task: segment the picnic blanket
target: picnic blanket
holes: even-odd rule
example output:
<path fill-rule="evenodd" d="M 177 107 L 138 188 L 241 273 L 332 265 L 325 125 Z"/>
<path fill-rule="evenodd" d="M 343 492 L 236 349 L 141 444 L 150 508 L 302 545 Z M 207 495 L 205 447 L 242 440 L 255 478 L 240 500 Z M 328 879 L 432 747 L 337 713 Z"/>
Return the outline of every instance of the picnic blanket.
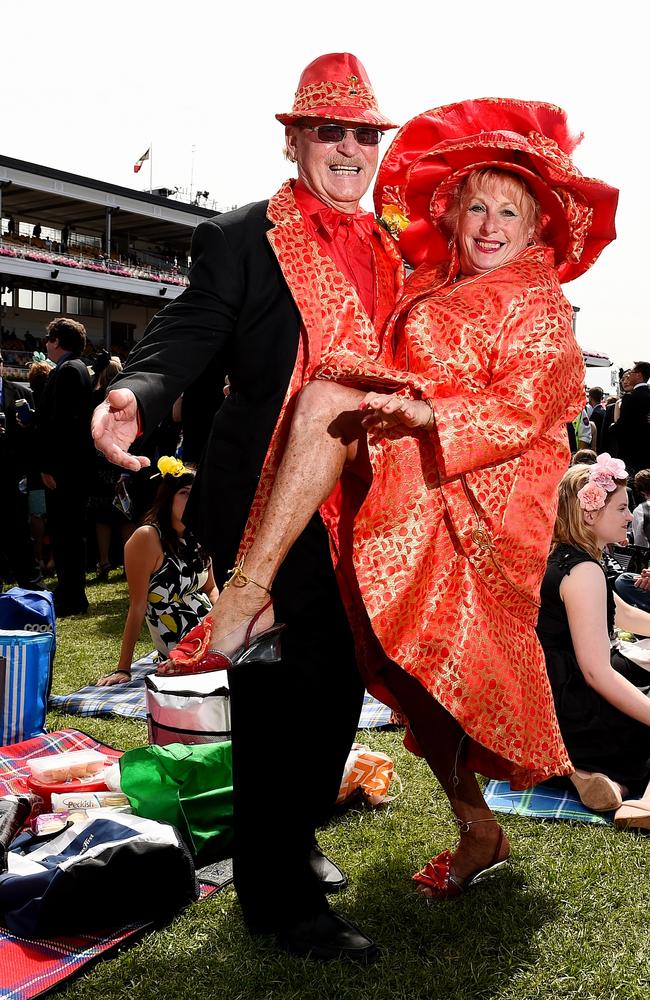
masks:
<path fill-rule="evenodd" d="M 390 725 L 391 709 L 365 691 L 364 698 L 358 726 L 359 729 L 380 728 Z"/>
<path fill-rule="evenodd" d="M 29 793 L 29 788 L 26 779 L 32 774 L 26 762 L 31 758 L 58 752 L 89 749 L 98 750 L 110 758 L 117 760 L 121 757 L 122 751 L 108 746 L 75 729 L 66 729 L 52 733 L 37 736 L 25 741 L 0 748 L 0 795 Z M 0 1000 L 3 1000 L 1 992 Z"/>
<path fill-rule="evenodd" d="M 51 695 L 49 699 L 49 707 L 68 714 L 84 716 L 104 716 L 115 715 L 144 720 L 146 718 L 144 677 L 155 670 L 155 660 L 158 654 L 154 651 L 132 664 L 132 680 L 126 683 L 104 687 L 89 685 L 69 694 Z"/>
<path fill-rule="evenodd" d="M 87 686 L 70 694 L 50 696 L 49 707 L 72 715 L 97 716 L 118 715 L 142 720 L 146 720 L 145 693 L 144 677 L 155 669 L 154 661 L 157 653 L 152 652 L 132 665 L 132 680 L 128 683 L 105 687 Z M 383 727 L 390 724 L 390 709 L 365 692 L 358 728 L 362 729 Z"/>
<path fill-rule="evenodd" d="M 152 922 L 127 925 L 119 930 L 105 934 L 93 934 L 47 939 L 26 939 L 12 934 L 0 925 L 0 1000 L 31 1000 L 94 963 L 101 958 L 134 943 L 143 935 L 156 926 Z M 30 773 L 27 763 L 28 758 L 54 752 L 83 749 L 95 749 L 117 760 L 123 752 L 110 747 L 75 729 L 67 729 L 57 732 L 36 737 L 18 744 L 0 748 L 0 794 L 27 792 L 26 779 Z M 232 882 L 232 867 L 229 859 L 196 871 L 200 886 L 199 902 Z"/>
<path fill-rule="evenodd" d="M 527 817 L 570 821 L 605 825 L 613 823 L 614 812 L 594 813 L 582 804 L 576 791 L 545 783 L 523 791 L 513 791 L 507 781 L 490 780 L 483 792 L 487 804 L 493 812 L 511 814 Z"/>
<path fill-rule="evenodd" d="M 104 956 L 117 950 L 127 943 L 132 944 L 153 925 L 142 924 L 128 926 L 116 933 L 105 935 L 89 935 L 51 939 L 29 940 L 15 936 L 0 926 L 0 1000 L 29 1000 L 54 987 Z"/>
<path fill-rule="evenodd" d="M 49 990 L 83 970 L 87 971 L 98 960 L 135 943 L 145 934 L 157 927 L 153 922 L 128 925 L 118 931 L 105 934 L 89 934 L 76 936 L 45 939 L 25 939 L 12 934 L 0 925 L 0 1000 L 30 1000 Z M 219 885 L 200 881 L 200 891 L 199 902 L 225 886 L 229 882 Z M 201 869 L 196 873 L 201 880 Z"/>

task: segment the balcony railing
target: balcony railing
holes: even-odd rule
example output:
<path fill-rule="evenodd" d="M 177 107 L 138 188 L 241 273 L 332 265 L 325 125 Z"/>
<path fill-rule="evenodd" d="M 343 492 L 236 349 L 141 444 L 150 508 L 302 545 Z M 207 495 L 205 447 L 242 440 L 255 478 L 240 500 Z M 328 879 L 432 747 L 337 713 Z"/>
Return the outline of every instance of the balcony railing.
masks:
<path fill-rule="evenodd" d="M 49 249 L 44 240 L 24 237 L 13 237 L 5 235 L 0 241 L 0 256 L 11 257 L 51 265 L 69 267 L 130 278 L 134 278 L 161 283 L 184 286 L 188 283 L 184 268 L 172 264 L 168 267 L 141 262 L 131 264 L 114 257 L 109 257 L 90 247 L 69 247 L 65 253 Z"/>

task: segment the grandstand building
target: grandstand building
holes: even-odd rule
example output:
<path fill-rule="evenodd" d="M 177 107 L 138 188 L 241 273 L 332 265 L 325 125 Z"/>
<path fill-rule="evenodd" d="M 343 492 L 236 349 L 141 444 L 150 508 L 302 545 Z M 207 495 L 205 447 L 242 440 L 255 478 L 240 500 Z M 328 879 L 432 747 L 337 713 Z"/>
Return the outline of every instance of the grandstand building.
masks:
<path fill-rule="evenodd" d="M 5 355 L 14 352 L 13 362 L 22 367 L 53 317 L 64 314 L 78 318 L 85 325 L 93 350 L 102 346 L 123 356 L 140 337 L 152 316 L 180 293 L 187 282 L 191 236 L 197 223 L 216 214 L 214 210 L 169 199 L 163 192 L 146 193 L 0 155 L 0 338 Z"/>

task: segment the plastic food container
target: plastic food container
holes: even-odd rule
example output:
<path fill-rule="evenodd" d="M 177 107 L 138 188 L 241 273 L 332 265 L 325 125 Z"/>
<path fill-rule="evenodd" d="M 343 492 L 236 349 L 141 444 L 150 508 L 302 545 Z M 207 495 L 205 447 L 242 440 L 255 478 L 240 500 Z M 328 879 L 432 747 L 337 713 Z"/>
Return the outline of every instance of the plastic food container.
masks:
<path fill-rule="evenodd" d="M 32 791 L 42 798 L 43 804 L 38 812 L 50 812 L 52 808 L 51 799 L 52 793 L 58 793 L 63 794 L 76 791 L 89 792 L 107 791 L 107 786 L 102 780 L 86 781 L 75 779 L 66 782 L 56 783 L 43 783 L 32 777 L 27 779 L 27 784 Z"/>
<path fill-rule="evenodd" d="M 112 760 L 95 750 L 80 750 L 47 755 L 30 759 L 26 762 L 31 772 L 33 779 L 40 784 L 59 784 L 75 780 L 96 780 L 106 766 L 111 764 Z"/>
<path fill-rule="evenodd" d="M 54 813 L 46 813 L 36 816 L 33 821 L 32 826 L 33 830 L 36 835 L 46 835 L 61 832 L 68 826 L 76 822 L 87 819 L 87 813 L 82 810 L 69 811 Z"/>

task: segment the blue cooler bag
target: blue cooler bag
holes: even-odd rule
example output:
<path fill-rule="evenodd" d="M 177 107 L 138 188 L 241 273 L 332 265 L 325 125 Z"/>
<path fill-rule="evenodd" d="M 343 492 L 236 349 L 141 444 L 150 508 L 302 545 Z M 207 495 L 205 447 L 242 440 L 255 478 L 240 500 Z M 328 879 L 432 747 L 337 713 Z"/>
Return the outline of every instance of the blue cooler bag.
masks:
<path fill-rule="evenodd" d="M 51 592 L 34 590 L 15 587 L 0 595 L 0 629 L 9 631 L 24 630 L 39 633 L 51 633 L 53 637 L 52 652 L 53 660 L 56 647 L 56 621 L 53 596 Z"/>
<path fill-rule="evenodd" d="M 45 720 L 51 675 L 51 663 L 54 640 L 53 634 L 22 630 L 10 630 L 0 629 L 0 746 L 16 743 L 41 734 L 45 731 Z"/>

